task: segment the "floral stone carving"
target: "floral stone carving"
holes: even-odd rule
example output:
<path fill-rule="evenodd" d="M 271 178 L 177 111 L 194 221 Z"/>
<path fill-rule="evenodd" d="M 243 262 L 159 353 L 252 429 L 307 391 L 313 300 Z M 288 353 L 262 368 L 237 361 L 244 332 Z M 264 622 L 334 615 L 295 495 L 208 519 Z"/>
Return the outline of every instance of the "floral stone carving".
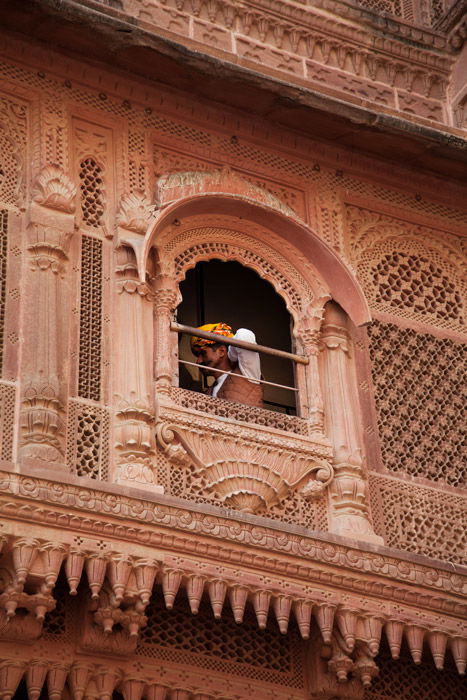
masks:
<path fill-rule="evenodd" d="M 264 440 L 266 436 L 259 434 L 257 440 L 252 430 L 252 439 L 239 440 L 234 430 L 228 435 L 214 432 L 197 428 L 184 428 L 169 422 L 159 422 L 156 432 L 158 445 L 173 464 L 180 467 L 194 470 L 194 475 L 202 480 L 204 493 L 214 496 L 229 507 L 246 512 L 254 513 L 281 502 L 291 490 L 299 489 L 307 497 L 319 496 L 333 479 L 333 469 L 323 453 L 322 446 L 314 450 L 312 444 L 295 447 L 286 439 L 270 436 L 271 440 Z"/>
<path fill-rule="evenodd" d="M 33 190 L 33 200 L 42 206 L 61 211 L 66 213 L 71 214 L 75 211 L 75 205 L 76 187 L 60 167 L 53 165 L 49 165 L 42 170 L 35 182 Z"/>

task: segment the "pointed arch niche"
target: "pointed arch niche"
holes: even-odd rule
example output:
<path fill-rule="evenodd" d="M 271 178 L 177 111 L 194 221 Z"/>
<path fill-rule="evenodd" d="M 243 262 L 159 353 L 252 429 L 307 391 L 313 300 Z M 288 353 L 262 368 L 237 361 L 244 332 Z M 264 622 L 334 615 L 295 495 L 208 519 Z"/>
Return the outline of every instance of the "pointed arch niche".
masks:
<path fill-rule="evenodd" d="M 185 173 L 160 179 L 158 191 L 158 204 L 144 237 L 127 235 L 121 242 L 132 247 L 136 256 L 140 284 L 149 284 L 154 295 L 155 331 L 156 442 L 174 466 L 197 469 L 211 493 L 225 505 L 249 512 L 264 512 L 295 489 L 312 496 L 327 490 L 330 504 L 330 531 L 375 542 L 367 514 L 366 485 L 363 478 L 361 456 L 353 441 L 348 450 L 342 447 L 343 432 L 338 429 L 325 432 L 324 412 L 329 410 L 326 426 L 335 421 L 341 425 L 346 408 L 337 409 L 332 392 L 324 391 L 330 406 L 324 406 L 322 384 L 330 381 L 329 376 L 323 376 L 333 364 L 318 361 L 320 353 L 335 352 L 332 338 L 322 342 L 322 329 L 326 304 L 334 299 L 339 303 L 344 317 L 359 325 L 371 319 L 363 294 L 354 277 L 332 250 L 291 211 L 270 195 L 229 172 L 219 173 Z M 280 422 L 265 417 L 270 411 L 248 407 L 240 410 L 225 407 L 216 413 L 212 406 L 231 403 L 186 391 L 200 398 L 188 403 L 180 398 L 183 390 L 178 387 L 178 336 L 169 329 L 182 298 L 179 286 L 196 265 L 213 260 L 236 263 L 253 271 L 269 283 L 283 300 L 293 322 L 292 351 L 308 356 L 308 365 L 297 365 L 298 417 L 288 416 Z M 333 473 L 334 454 L 339 455 L 341 475 Z M 346 371 L 348 354 L 340 360 L 341 378 Z M 234 419 L 227 426 L 225 418 Z"/>

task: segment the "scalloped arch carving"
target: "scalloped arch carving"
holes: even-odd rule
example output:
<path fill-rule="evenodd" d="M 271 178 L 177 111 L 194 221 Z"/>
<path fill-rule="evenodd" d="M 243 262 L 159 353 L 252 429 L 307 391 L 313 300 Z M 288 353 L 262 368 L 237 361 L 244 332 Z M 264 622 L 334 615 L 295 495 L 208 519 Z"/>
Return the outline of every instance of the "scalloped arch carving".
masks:
<path fill-rule="evenodd" d="M 234 260 L 253 270 L 262 278 L 270 283 L 278 294 L 284 299 L 288 310 L 296 322 L 305 316 L 320 323 L 324 306 L 331 296 L 313 268 L 294 248 L 270 232 L 248 223 L 248 233 L 239 229 L 238 222 L 222 220 L 218 217 L 197 217 L 197 219 L 186 223 L 182 228 L 172 229 L 162 236 L 158 247 L 160 268 L 162 275 L 175 279 L 178 284 L 185 276 L 188 270 L 194 267 L 198 262 L 215 258 L 225 261 Z M 278 251 L 280 247 L 288 257 Z M 263 240 L 267 235 L 268 243 Z"/>

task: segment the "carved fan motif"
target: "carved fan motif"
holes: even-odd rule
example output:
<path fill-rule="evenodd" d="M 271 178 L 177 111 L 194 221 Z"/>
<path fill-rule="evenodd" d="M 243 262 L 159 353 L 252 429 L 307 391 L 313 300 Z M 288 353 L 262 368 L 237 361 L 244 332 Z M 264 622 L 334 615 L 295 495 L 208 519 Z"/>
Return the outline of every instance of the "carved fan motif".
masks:
<path fill-rule="evenodd" d="M 235 438 L 209 437 L 204 433 L 187 431 L 166 423 L 160 423 L 157 429 L 158 444 L 162 448 L 169 460 L 178 466 L 195 469 L 195 475 L 201 478 L 205 484 L 206 493 L 213 494 L 227 506 L 246 512 L 253 513 L 281 502 L 292 489 L 300 489 L 308 498 L 320 495 L 333 479 L 333 469 L 325 459 L 314 455 L 312 451 L 301 453 L 273 445 L 262 445 L 247 443 L 239 443 Z"/>

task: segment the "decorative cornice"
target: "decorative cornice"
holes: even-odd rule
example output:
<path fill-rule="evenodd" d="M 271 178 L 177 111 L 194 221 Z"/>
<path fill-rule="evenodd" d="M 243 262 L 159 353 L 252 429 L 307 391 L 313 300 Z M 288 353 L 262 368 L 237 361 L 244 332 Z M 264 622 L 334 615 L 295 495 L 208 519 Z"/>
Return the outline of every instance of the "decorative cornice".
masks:
<path fill-rule="evenodd" d="M 264 518 L 239 514 L 212 506 L 189 504 L 176 498 L 134 490 L 134 496 L 125 495 L 129 490 L 106 484 L 90 486 L 90 480 L 61 476 L 59 482 L 51 478 L 39 479 L 29 475 L 4 471 L 0 472 L 0 507 L 7 532 L 7 522 L 21 521 L 34 523 L 38 527 L 59 527 L 62 540 L 76 536 L 113 538 L 128 543 L 134 542 L 152 548 L 165 549 L 173 556 L 197 557 L 203 555 L 224 565 L 247 566 L 260 571 L 296 577 L 308 586 L 327 584 L 361 595 L 363 576 L 371 578 L 365 586 L 365 595 L 374 595 L 385 600 L 403 601 L 410 604 L 457 615 L 467 614 L 467 606 L 460 597 L 467 588 L 465 567 L 445 564 L 414 555 L 395 554 L 387 548 L 368 545 L 354 546 L 333 535 L 313 536 L 304 529 L 283 524 L 279 526 Z M 422 595 L 420 586 L 426 589 Z"/>

